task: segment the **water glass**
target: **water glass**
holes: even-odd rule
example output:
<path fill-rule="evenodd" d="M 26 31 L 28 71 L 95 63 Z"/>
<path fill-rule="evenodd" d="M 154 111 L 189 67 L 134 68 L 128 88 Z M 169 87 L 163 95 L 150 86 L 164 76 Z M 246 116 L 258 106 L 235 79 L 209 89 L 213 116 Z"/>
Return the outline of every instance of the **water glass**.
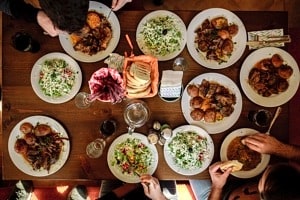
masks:
<path fill-rule="evenodd" d="M 176 71 L 186 71 L 188 67 L 188 64 L 186 60 L 184 59 L 186 58 L 180 57 L 179 57 L 175 59 L 173 63 L 173 70 Z"/>
<path fill-rule="evenodd" d="M 88 157 L 92 158 L 96 158 L 100 157 L 103 153 L 104 149 L 106 145 L 106 144 L 105 140 L 101 138 L 97 138 L 97 139 L 89 143 L 86 148 L 86 153 Z"/>

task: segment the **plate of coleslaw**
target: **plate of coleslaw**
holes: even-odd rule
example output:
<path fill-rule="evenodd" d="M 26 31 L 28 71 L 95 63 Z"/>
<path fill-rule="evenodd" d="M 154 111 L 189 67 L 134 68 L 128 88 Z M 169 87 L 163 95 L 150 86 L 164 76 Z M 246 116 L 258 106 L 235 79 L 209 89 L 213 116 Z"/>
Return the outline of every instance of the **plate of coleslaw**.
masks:
<path fill-rule="evenodd" d="M 164 156 L 167 163 L 172 170 L 180 174 L 185 175 L 195 175 L 200 173 L 206 169 L 210 164 L 213 158 L 214 154 L 214 144 L 212 139 L 210 135 L 203 129 L 197 126 L 191 125 L 184 125 L 178 127 L 174 129 L 172 133 L 172 137 L 165 142 L 164 147 Z"/>
<path fill-rule="evenodd" d="M 135 133 L 130 134 L 126 133 L 115 139 L 109 148 L 107 156 L 107 160 L 109 168 L 113 175 L 123 182 L 132 183 L 136 183 L 140 182 L 139 176 L 143 174 L 148 174 L 152 175 L 155 171 L 157 167 L 158 163 L 158 153 L 155 145 L 149 143 L 147 137 L 139 133 Z"/>
<path fill-rule="evenodd" d="M 142 52 L 146 55 L 151 55 L 157 57 L 158 61 L 163 61 L 170 60 L 174 58 L 180 54 L 184 48 L 186 44 L 186 27 L 184 23 L 180 17 L 174 13 L 166 10 L 158 10 L 149 13 L 142 19 L 138 25 L 136 33 L 136 40 L 139 47 Z"/>
<path fill-rule="evenodd" d="M 34 65 L 31 72 L 31 84 L 34 91 L 39 98 L 49 103 L 58 104 L 66 102 L 72 99 L 76 95 L 80 88 L 82 83 L 82 75 L 81 70 L 77 62 L 71 57 L 63 53 L 58 52 L 54 52 L 45 55 L 38 59 Z"/>

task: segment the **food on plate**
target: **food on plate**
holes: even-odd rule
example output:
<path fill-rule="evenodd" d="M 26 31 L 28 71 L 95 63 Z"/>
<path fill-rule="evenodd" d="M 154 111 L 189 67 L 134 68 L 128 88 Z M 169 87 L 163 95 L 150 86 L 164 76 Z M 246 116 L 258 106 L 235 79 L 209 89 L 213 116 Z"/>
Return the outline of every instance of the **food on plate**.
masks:
<path fill-rule="evenodd" d="M 149 56 L 142 55 L 140 56 L 125 58 L 123 71 L 124 85 L 126 97 L 131 98 L 142 98 L 151 97 L 157 94 L 158 88 L 158 78 L 159 76 L 157 60 L 156 58 Z"/>
<path fill-rule="evenodd" d="M 283 58 L 279 54 L 275 54 L 268 58 L 264 58 L 257 62 L 250 71 L 248 77 L 248 82 L 253 89 L 260 95 L 264 97 L 269 97 L 269 96 L 278 94 L 287 90 L 289 86 L 288 79 L 292 76 L 293 72 L 292 67 L 287 64 L 285 64 Z"/>
<path fill-rule="evenodd" d="M 215 61 L 219 63 L 227 62 L 231 56 L 234 49 L 235 41 L 234 43 L 233 39 L 239 31 L 239 27 L 236 24 L 228 22 L 228 19 L 222 16 L 216 17 L 210 20 L 206 18 L 199 27 L 195 31 L 196 35 L 195 40 L 195 44 L 198 51 L 204 54 L 206 59 Z"/>
<path fill-rule="evenodd" d="M 87 16 L 87 20 L 85 25 L 80 32 L 72 33 L 70 36 L 73 47 L 75 51 L 80 51 L 89 55 L 93 55 L 96 54 L 101 51 L 106 50 L 112 37 L 112 31 L 113 33 L 112 27 L 110 23 L 106 17 L 101 13 L 99 13 L 95 11 L 89 11 Z"/>
<path fill-rule="evenodd" d="M 74 71 L 72 66 L 71 66 L 63 59 L 58 58 L 54 58 L 52 59 L 48 59 L 44 61 L 41 65 L 40 75 L 38 83 L 44 95 L 54 98 L 56 98 L 64 96 L 69 94 L 75 84 L 76 78 L 76 74 L 80 73 L 78 71 Z"/>
<path fill-rule="evenodd" d="M 207 141 L 207 138 L 201 136 L 197 133 L 193 131 L 184 131 L 180 132 L 177 132 L 176 134 L 171 140 L 168 145 L 168 149 L 170 153 L 173 158 L 176 165 L 183 169 L 193 170 L 194 169 L 198 169 L 202 167 L 203 163 L 208 157 L 209 153 Z"/>
<path fill-rule="evenodd" d="M 222 162 L 220 166 L 220 170 L 224 172 L 225 171 L 230 168 L 232 168 L 232 169 L 231 173 L 232 172 L 240 171 L 242 169 L 243 165 L 242 163 L 237 160 L 230 160 Z"/>
<path fill-rule="evenodd" d="M 134 176 L 138 176 L 144 174 L 149 173 L 149 168 L 151 165 L 153 161 L 153 155 L 150 149 L 143 143 L 142 143 L 140 139 L 136 138 L 127 138 L 126 140 L 116 145 L 113 156 L 114 156 L 112 160 L 111 165 L 116 167 L 122 174 Z"/>
<path fill-rule="evenodd" d="M 125 96 L 124 93 L 123 83 L 123 79 L 120 74 L 116 69 L 103 67 L 93 73 L 89 81 L 88 82 L 91 93 L 91 100 L 97 99 L 97 100 L 105 102 L 117 103 L 122 101 Z"/>
<path fill-rule="evenodd" d="M 52 165 L 53 165 L 59 161 L 61 153 L 65 144 L 64 141 L 69 139 L 61 136 L 61 134 L 52 129 L 48 124 L 44 124 L 38 123 L 34 125 L 28 122 L 25 122 L 20 125 L 19 131 L 20 129 L 20 135 L 17 139 L 14 145 L 14 148 L 17 153 L 21 154 L 26 161 L 30 164 L 33 170 L 41 170 L 43 169 L 49 171 Z M 26 130 L 24 133 L 24 127 Z"/>
<path fill-rule="evenodd" d="M 243 136 L 238 136 L 233 139 L 228 146 L 227 153 L 227 159 L 230 160 L 236 160 L 242 163 L 243 165 L 241 170 L 244 171 L 248 171 L 254 169 L 260 163 L 262 159 L 262 155 L 259 153 L 253 150 L 252 150 L 247 146 L 242 143 Z"/>
<path fill-rule="evenodd" d="M 143 26 L 140 32 L 138 33 L 137 38 L 139 45 L 142 50 L 146 55 L 161 56 L 165 56 L 180 50 L 182 43 L 184 39 L 181 31 L 178 26 L 180 22 L 172 16 L 167 15 L 165 16 L 159 16 L 149 19 Z"/>
<path fill-rule="evenodd" d="M 224 118 L 229 116 L 233 113 L 234 109 L 234 105 L 236 104 L 236 96 L 229 89 L 218 83 L 214 81 L 208 81 L 204 78 L 200 84 L 196 83 L 192 83 L 187 86 L 187 92 L 190 97 L 190 108 L 191 110 L 190 115 L 193 120 L 198 121 L 202 120 L 209 123 L 213 123 L 217 121 L 223 120 Z"/>

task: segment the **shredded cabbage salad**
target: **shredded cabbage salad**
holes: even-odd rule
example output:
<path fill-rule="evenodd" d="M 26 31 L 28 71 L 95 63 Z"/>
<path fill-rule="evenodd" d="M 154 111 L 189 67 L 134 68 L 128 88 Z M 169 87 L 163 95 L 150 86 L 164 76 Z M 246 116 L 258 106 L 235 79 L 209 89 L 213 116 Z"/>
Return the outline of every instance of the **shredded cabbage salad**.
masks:
<path fill-rule="evenodd" d="M 112 166 L 117 166 L 117 167 L 123 174 L 132 175 L 141 175 L 147 173 L 148 173 L 149 166 L 152 164 L 153 160 L 153 156 L 151 151 L 146 145 L 142 143 L 140 139 L 134 138 L 127 138 L 125 141 L 117 145 L 116 146 L 114 152 L 114 157 L 112 161 Z"/>
<path fill-rule="evenodd" d="M 62 59 L 54 58 L 55 59 L 51 59 L 45 60 L 41 66 L 39 84 L 43 93 L 47 96 L 55 98 L 63 96 L 69 94 L 75 83 L 75 76 L 78 71 L 76 72 L 73 71 L 66 61 Z"/>
<path fill-rule="evenodd" d="M 172 139 L 168 145 L 170 151 L 173 158 L 175 162 L 180 168 L 185 169 L 191 170 L 201 168 L 204 160 L 206 159 L 208 155 L 207 146 L 207 138 L 204 138 L 199 135 L 195 132 L 190 131 L 187 131 L 183 132 L 178 132 Z"/>
<path fill-rule="evenodd" d="M 150 54 L 155 55 L 161 56 L 165 56 L 176 51 L 180 50 L 181 45 L 182 41 L 182 34 L 178 27 L 178 22 L 173 18 L 169 16 L 163 16 L 165 17 L 160 17 L 152 18 L 144 24 L 143 28 L 139 34 L 141 35 L 141 40 L 143 40 L 143 42 L 146 48 L 143 50 L 147 51 L 148 50 Z"/>

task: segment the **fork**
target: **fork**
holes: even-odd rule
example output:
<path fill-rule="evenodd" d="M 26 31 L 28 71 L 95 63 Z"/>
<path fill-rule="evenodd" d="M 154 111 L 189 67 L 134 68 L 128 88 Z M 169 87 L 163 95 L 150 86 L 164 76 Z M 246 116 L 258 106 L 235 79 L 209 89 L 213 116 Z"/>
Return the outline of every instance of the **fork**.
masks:
<path fill-rule="evenodd" d="M 260 36 L 255 34 L 254 36 L 253 34 L 253 41 L 249 41 L 248 40 L 247 45 L 253 46 L 254 45 L 260 45 L 274 43 L 290 43 L 291 41 L 290 35 L 276 36 L 267 36 L 264 38 L 270 39 L 272 40 L 258 40 L 261 38 L 259 38 Z"/>

